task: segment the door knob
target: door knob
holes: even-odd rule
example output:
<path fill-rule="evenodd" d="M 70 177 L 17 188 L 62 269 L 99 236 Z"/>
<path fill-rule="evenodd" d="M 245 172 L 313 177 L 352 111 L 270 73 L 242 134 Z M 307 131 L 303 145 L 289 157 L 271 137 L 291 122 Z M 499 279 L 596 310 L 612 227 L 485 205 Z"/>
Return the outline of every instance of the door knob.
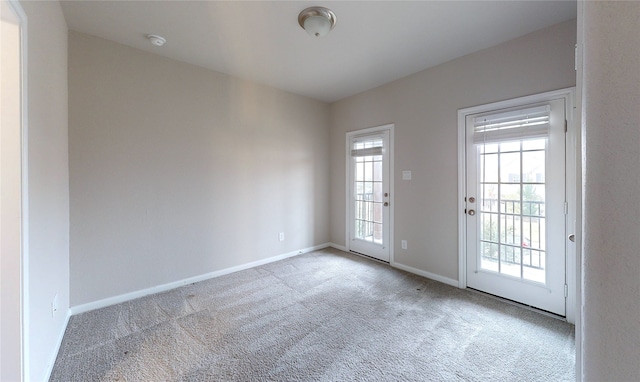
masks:
<path fill-rule="evenodd" d="M 390 204 L 388 202 L 383 202 L 385 203 L 382 205 L 387 206 Z"/>
<path fill-rule="evenodd" d="M 571 242 L 575 242 L 575 234 L 570 234 L 568 237 L 568 238 Z"/>
<path fill-rule="evenodd" d="M 472 216 L 474 216 L 476 212 L 474 211 L 476 210 L 471 209 L 469 211 L 468 209 L 468 214 Z"/>

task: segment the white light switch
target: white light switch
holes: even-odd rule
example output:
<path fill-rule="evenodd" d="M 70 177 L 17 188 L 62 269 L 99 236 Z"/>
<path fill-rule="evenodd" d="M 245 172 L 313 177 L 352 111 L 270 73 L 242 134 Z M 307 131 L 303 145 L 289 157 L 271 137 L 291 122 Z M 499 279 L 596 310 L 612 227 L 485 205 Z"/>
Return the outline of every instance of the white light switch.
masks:
<path fill-rule="evenodd" d="M 402 171 L 402 180 L 410 180 L 412 179 L 412 175 L 411 171 Z"/>
<path fill-rule="evenodd" d="M 402 240 L 401 242 L 401 246 L 403 250 L 404 248 L 406 251 L 407 247 L 407 242 L 406 240 Z"/>

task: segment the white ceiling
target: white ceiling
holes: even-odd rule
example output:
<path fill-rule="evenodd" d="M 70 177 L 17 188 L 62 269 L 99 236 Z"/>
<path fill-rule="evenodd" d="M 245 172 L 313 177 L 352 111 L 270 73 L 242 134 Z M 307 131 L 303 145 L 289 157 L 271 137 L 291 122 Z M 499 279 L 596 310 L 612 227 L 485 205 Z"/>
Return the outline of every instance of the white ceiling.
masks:
<path fill-rule="evenodd" d="M 62 8 L 70 29 L 104 38 L 144 50 L 324 101 L 331 102 L 378 86 L 450 60 L 518 37 L 539 29 L 576 17 L 576 1 L 502 1 L 165 1 L 62 1 Z M 324 38 L 312 38 L 297 24 L 297 16 L 304 8 L 317 5 L 329 7 L 337 14 L 336 28 Z M 166 45 L 160 48 L 151 45 L 146 38 L 146 34 L 159 34 L 167 39 Z"/>

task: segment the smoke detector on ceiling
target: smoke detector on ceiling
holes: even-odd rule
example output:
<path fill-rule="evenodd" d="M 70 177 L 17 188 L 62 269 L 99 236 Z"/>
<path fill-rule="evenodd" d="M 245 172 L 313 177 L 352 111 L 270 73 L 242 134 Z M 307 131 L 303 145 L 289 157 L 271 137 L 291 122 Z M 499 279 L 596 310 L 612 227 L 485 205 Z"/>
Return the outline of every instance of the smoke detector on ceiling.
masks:
<path fill-rule="evenodd" d="M 166 39 L 158 35 L 157 35 L 150 34 L 146 36 L 149 41 L 155 46 L 161 47 L 162 46 L 166 43 Z"/>

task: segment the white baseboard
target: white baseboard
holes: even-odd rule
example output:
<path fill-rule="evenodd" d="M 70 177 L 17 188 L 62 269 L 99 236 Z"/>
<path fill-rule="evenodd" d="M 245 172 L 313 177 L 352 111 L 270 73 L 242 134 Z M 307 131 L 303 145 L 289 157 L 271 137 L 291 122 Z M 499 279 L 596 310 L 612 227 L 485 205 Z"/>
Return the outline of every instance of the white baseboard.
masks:
<path fill-rule="evenodd" d="M 47 369 L 45 375 L 46 379 L 44 380 L 49 381 L 52 372 L 59 352 L 63 341 L 65 332 L 69 322 L 71 315 L 71 309 L 67 309 L 66 315 L 62 329 L 59 334 L 56 346 L 55 351 L 52 355 L 47 365 Z"/>
<path fill-rule="evenodd" d="M 389 264 L 393 267 L 415 274 L 437 281 L 456 287 L 459 287 L 459 282 L 456 280 L 432 273 L 415 268 L 396 262 L 392 260 Z M 348 247 L 329 242 L 328 246 L 345 252 L 349 252 Z"/>
<path fill-rule="evenodd" d="M 345 252 L 349 252 L 346 246 L 339 245 L 331 242 L 327 244 L 329 245 L 328 246 Z"/>
<path fill-rule="evenodd" d="M 391 266 L 399 269 L 415 274 L 437 281 L 456 287 L 460 287 L 459 286 L 458 280 L 456 280 L 446 277 L 425 271 L 392 261 Z"/>
<path fill-rule="evenodd" d="M 190 284 L 248 269 L 273 262 L 321 249 L 331 246 L 330 242 L 298 250 L 244 264 L 200 275 L 149 288 L 112 297 L 71 307 L 70 310 L 71 315 L 75 315 L 113 305 L 149 295 L 166 291 Z"/>

